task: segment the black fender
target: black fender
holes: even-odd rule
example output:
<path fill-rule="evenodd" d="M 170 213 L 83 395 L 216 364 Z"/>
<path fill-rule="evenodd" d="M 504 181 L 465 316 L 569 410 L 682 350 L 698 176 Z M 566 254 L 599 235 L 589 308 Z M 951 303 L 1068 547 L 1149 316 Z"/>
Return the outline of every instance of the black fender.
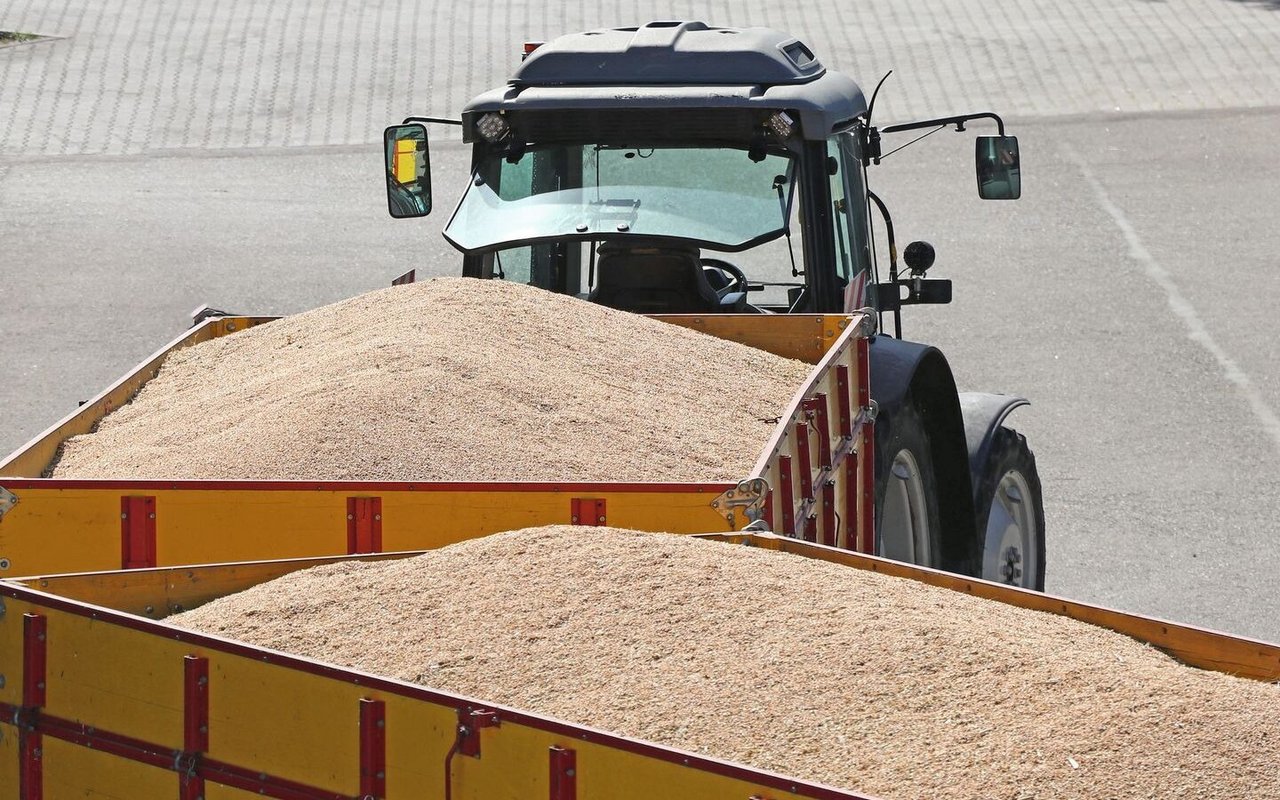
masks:
<path fill-rule="evenodd" d="M 942 524 L 942 566 L 949 571 L 972 575 L 981 568 L 980 551 L 977 547 L 973 474 L 970 468 L 965 419 L 953 375 L 945 356 L 937 348 L 877 334 L 871 341 L 869 350 L 870 394 L 878 409 L 876 420 L 876 460 L 888 458 L 886 450 L 896 413 L 910 397 L 918 408 L 927 429 L 939 494 L 939 513 Z"/>
<path fill-rule="evenodd" d="M 1028 400 L 1019 396 L 973 392 L 966 392 L 959 395 L 959 401 L 963 417 L 971 478 L 975 494 L 973 501 L 975 509 L 979 507 L 976 491 L 989 456 L 992 443 L 996 432 L 1015 408 L 1031 404 Z"/>

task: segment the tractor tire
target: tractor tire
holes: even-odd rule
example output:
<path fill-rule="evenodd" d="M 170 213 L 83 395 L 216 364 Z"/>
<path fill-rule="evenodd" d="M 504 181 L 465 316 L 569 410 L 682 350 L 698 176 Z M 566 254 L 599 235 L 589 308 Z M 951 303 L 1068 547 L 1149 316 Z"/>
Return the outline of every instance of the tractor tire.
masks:
<path fill-rule="evenodd" d="M 928 433 L 920 413 L 908 395 L 902 407 L 893 412 L 887 432 L 877 423 L 876 474 L 876 555 L 922 566 L 939 567 L 942 559 L 938 488 Z"/>
<path fill-rule="evenodd" d="M 987 460 L 979 477 L 976 498 L 976 527 L 981 558 L 981 577 L 987 580 L 1039 591 L 1044 589 L 1045 565 L 1045 530 L 1042 491 L 1035 460 L 1024 436 L 1009 428 L 1001 427 L 995 434 Z"/>

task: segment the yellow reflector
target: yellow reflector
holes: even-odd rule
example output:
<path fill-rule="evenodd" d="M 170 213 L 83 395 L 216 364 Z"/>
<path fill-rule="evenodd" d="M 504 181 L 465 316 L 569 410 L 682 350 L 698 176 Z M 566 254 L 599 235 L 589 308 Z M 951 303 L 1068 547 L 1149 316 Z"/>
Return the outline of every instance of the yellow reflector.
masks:
<path fill-rule="evenodd" d="M 416 152 L 416 142 L 412 140 L 397 140 L 395 144 L 394 161 L 394 173 L 396 180 L 402 184 L 410 185 L 416 182 L 418 174 Z"/>

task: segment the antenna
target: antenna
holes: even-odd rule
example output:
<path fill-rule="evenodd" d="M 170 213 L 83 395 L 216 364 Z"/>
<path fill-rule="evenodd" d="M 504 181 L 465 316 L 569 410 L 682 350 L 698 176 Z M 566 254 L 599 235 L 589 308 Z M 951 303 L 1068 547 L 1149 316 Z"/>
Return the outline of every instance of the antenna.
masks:
<path fill-rule="evenodd" d="M 870 125 L 875 104 L 879 92 L 881 88 L 893 71 L 891 68 L 880 80 L 877 84 L 874 90 L 865 115 L 867 124 Z"/>

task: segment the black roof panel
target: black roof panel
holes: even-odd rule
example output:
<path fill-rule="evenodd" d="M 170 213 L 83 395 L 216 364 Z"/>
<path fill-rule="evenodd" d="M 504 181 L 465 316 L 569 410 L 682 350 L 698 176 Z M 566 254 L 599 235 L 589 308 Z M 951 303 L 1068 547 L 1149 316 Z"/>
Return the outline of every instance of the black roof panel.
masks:
<path fill-rule="evenodd" d="M 622 109 L 656 112 L 736 109 L 767 113 L 784 109 L 799 116 L 801 137 L 817 141 L 850 124 L 867 109 L 863 93 L 854 81 L 840 72 L 826 69 L 802 43 L 787 34 L 767 28 L 714 28 L 700 22 L 656 22 L 637 28 L 605 30 L 563 36 L 539 47 L 527 58 L 507 84 L 477 96 L 463 109 L 464 139 L 471 142 L 475 118 L 485 113 L 562 112 L 567 123 L 589 112 Z"/>
<path fill-rule="evenodd" d="M 804 44 L 784 33 L 766 28 L 713 28 L 700 21 L 652 22 L 640 27 L 598 30 L 559 37 L 534 51 L 509 80 L 515 86 L 660 85 L 675 83 L 709 85 L 770 85 L 804 83 L 822 75 L 824 67 Z"/>

